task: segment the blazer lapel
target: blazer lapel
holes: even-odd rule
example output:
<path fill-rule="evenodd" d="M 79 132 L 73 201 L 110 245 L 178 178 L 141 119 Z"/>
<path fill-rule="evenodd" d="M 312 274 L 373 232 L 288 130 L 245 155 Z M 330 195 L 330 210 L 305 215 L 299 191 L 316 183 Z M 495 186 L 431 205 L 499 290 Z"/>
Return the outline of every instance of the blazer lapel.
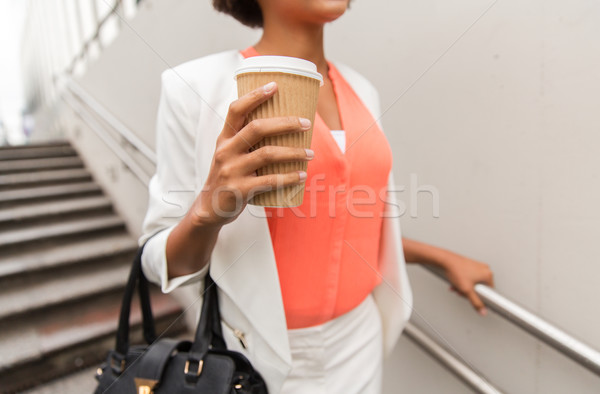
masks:
<path fill-rule="evenodd" d="M 387 188 L 388 192 L 383 215 L 378 266 L 383 279 L 381 284 L 376 287 L 373 291 L 374 298 L 380 311 L 382 321 L 383 337 L 385 353 L 389 354 L 393 349 L 411 314 L 413 302 L 412 292 L 408 277 L 402 244 L 402 238 L 400 228 L 400 218 L 401 214 L 395 192 L 395 185 L 393 171 L 390 171 Z M 369 88 L 353 70 L 341 64 L 334 63 L 337 69 L 348 82 L 370 111 L 385 134 L 385 131 L 380 122 L 380 110 L 377 92 Z"/>
<path fill-rule="evenodd" d="M 379 309 L 382 320 L 384 348 L 386 356 L 390 354 L 396 343 L 411 314 L 413 304 L 411 287 L 408 278 L 402 245 L 399 220 L 401 212 L 394 192 L 396 191 L 393 175 L 393 171 L 390 171 L 387 198 L 384 207 L 380 245 L 379 266 L 383 281 L 374 289 L 373 294 Z"/>
<path fill-rule="evenodd" d="M 225 225 L 219 234 L 219 240 L 215 246 L 211 262 L 211 274 L 219 286 L 241 310 L 249 321 L 271 347 L 284 363 L 291 364 L 291 358 L 287 333 L 286 321 L 281 294 L 277 268 L 267 221 L 262 207 L 248 205 L 235 221 L 235 226 Z"/>

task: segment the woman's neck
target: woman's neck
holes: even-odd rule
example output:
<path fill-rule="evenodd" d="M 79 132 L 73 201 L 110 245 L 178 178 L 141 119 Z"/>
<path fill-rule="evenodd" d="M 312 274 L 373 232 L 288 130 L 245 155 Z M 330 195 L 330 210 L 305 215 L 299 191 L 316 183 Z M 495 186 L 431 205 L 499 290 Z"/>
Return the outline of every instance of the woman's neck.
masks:
<path fill-rule="evenodd" d="M 308 26 L 304 25 L 300 26 L 285 26 L 281 23 L 270 23 L 266 19 L 262 37 L 254 47 L 260 55 L 267 55 L 290 56 L 304 59 L 313 62 L 317 67 L 318 72 L 325 76 L 327 75 L 328 67 L 324 53 L 323 36 L 323 26 Z"/>

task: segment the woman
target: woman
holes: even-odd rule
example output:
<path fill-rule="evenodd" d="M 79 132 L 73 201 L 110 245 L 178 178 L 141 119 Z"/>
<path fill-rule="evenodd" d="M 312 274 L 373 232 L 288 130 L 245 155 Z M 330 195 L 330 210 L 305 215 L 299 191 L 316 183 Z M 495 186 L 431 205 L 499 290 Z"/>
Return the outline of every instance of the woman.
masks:
<path fill-rule="evenodd" d="M 396 201 L 386 192 L 393 187 L 390 146 L 374 119 L 379 114 L 377 93 L 370 83 L 348 67 L 326 61 L 323 48 L 323 25 L 345 14 L 348 0 L 214 0 L 215 8 L 231 15 L 248 26 L 264 28 L 259 43 L 243 51 L 229 51 L 190 61 L 162 73 L 163 85 L 157 123 L 157 171 L 150 184 L 150 200 L 140 244 L 146 242 L 142 266 L 147 277 L 168 292 L 180 286 L 199 282 L 209 270 L 219 289 L 224 333 L 228 346 L 245 354 L 266 380 L 270 393 L 378 393 L 381 389 L 381 366 L 384 353 L 391 351 L 411 312 L 412 297 L 404 260 L 442 266 L 456 291 L 467 296 L 475 308 L 485 315 L 485 307 L 472 288 L 478 281 L 493 285 L 491 272 L 486 265 L 423 243 L 400 238 Z M 325 81 L 320 91 L 315 122 L 295 117 L 267 119 L 246 123 L 247 114 L 274 95 L 278 86 L 272 82 L 238 99 L 232 75 L 244 57 L 259 55 L 294 56 L 314 62 Z M 296 208 L 265 208 L 246 205 L 253 192 L 306 182 L 304 203 Z M 306 131 L 313 127 L 312 150 L 268 146 L 251 152 L 248 148 L 268 135 Z M 255 170 L 269 163 L 308 160 L 308 171 L 257 177 Z M 379 196 L 366 204 L 357 203 L 356 187 Z"/>

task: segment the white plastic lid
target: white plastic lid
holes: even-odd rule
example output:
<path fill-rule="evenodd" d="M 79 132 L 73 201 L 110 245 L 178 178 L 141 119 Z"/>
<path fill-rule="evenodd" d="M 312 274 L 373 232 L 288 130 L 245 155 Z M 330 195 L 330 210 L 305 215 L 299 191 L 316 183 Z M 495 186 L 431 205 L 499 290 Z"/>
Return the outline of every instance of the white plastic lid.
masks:
<path fill-rule="evenodd" d="M 317 68 L 315 64 L 309 61 L 299 58 L 283 56 L 253 56 L 243 60 L 241 65 L 235 72 L 235 79 L 239 74 L 257 72 L 279 72 L 300 75 L 319 80 L 321 87 L 323 84 L 323 78 L 321 74 L 317 72 Z"/>

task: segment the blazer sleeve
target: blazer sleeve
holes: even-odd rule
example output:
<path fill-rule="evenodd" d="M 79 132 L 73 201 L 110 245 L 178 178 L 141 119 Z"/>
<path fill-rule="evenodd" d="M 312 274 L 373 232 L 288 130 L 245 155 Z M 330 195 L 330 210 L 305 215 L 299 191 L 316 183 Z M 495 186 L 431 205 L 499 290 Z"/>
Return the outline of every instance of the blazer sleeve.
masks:
<path fill-rule="evenodd" d="M 142 227 L 142 235 L 137 242 L 140 246 L 145 243 L 142 259 L 142 269 L 147 279 L 161 286 L 162 292 L 168 293 L 180 286 L 200 281 L 208 271 L 209 264 L 195 273 L 169 279 L 167 273 L 166 243 L 170 233 L 190 208 L 195 198 L 195 162 L 194 119 L 197 119 L 189 108 L 189 88 L 173 70 L 165 70 L 161 76 L 161 91 L 156 124 L 156 149 L 157 161 L 156 172 L 150 180 L 148 209 Z"/>

